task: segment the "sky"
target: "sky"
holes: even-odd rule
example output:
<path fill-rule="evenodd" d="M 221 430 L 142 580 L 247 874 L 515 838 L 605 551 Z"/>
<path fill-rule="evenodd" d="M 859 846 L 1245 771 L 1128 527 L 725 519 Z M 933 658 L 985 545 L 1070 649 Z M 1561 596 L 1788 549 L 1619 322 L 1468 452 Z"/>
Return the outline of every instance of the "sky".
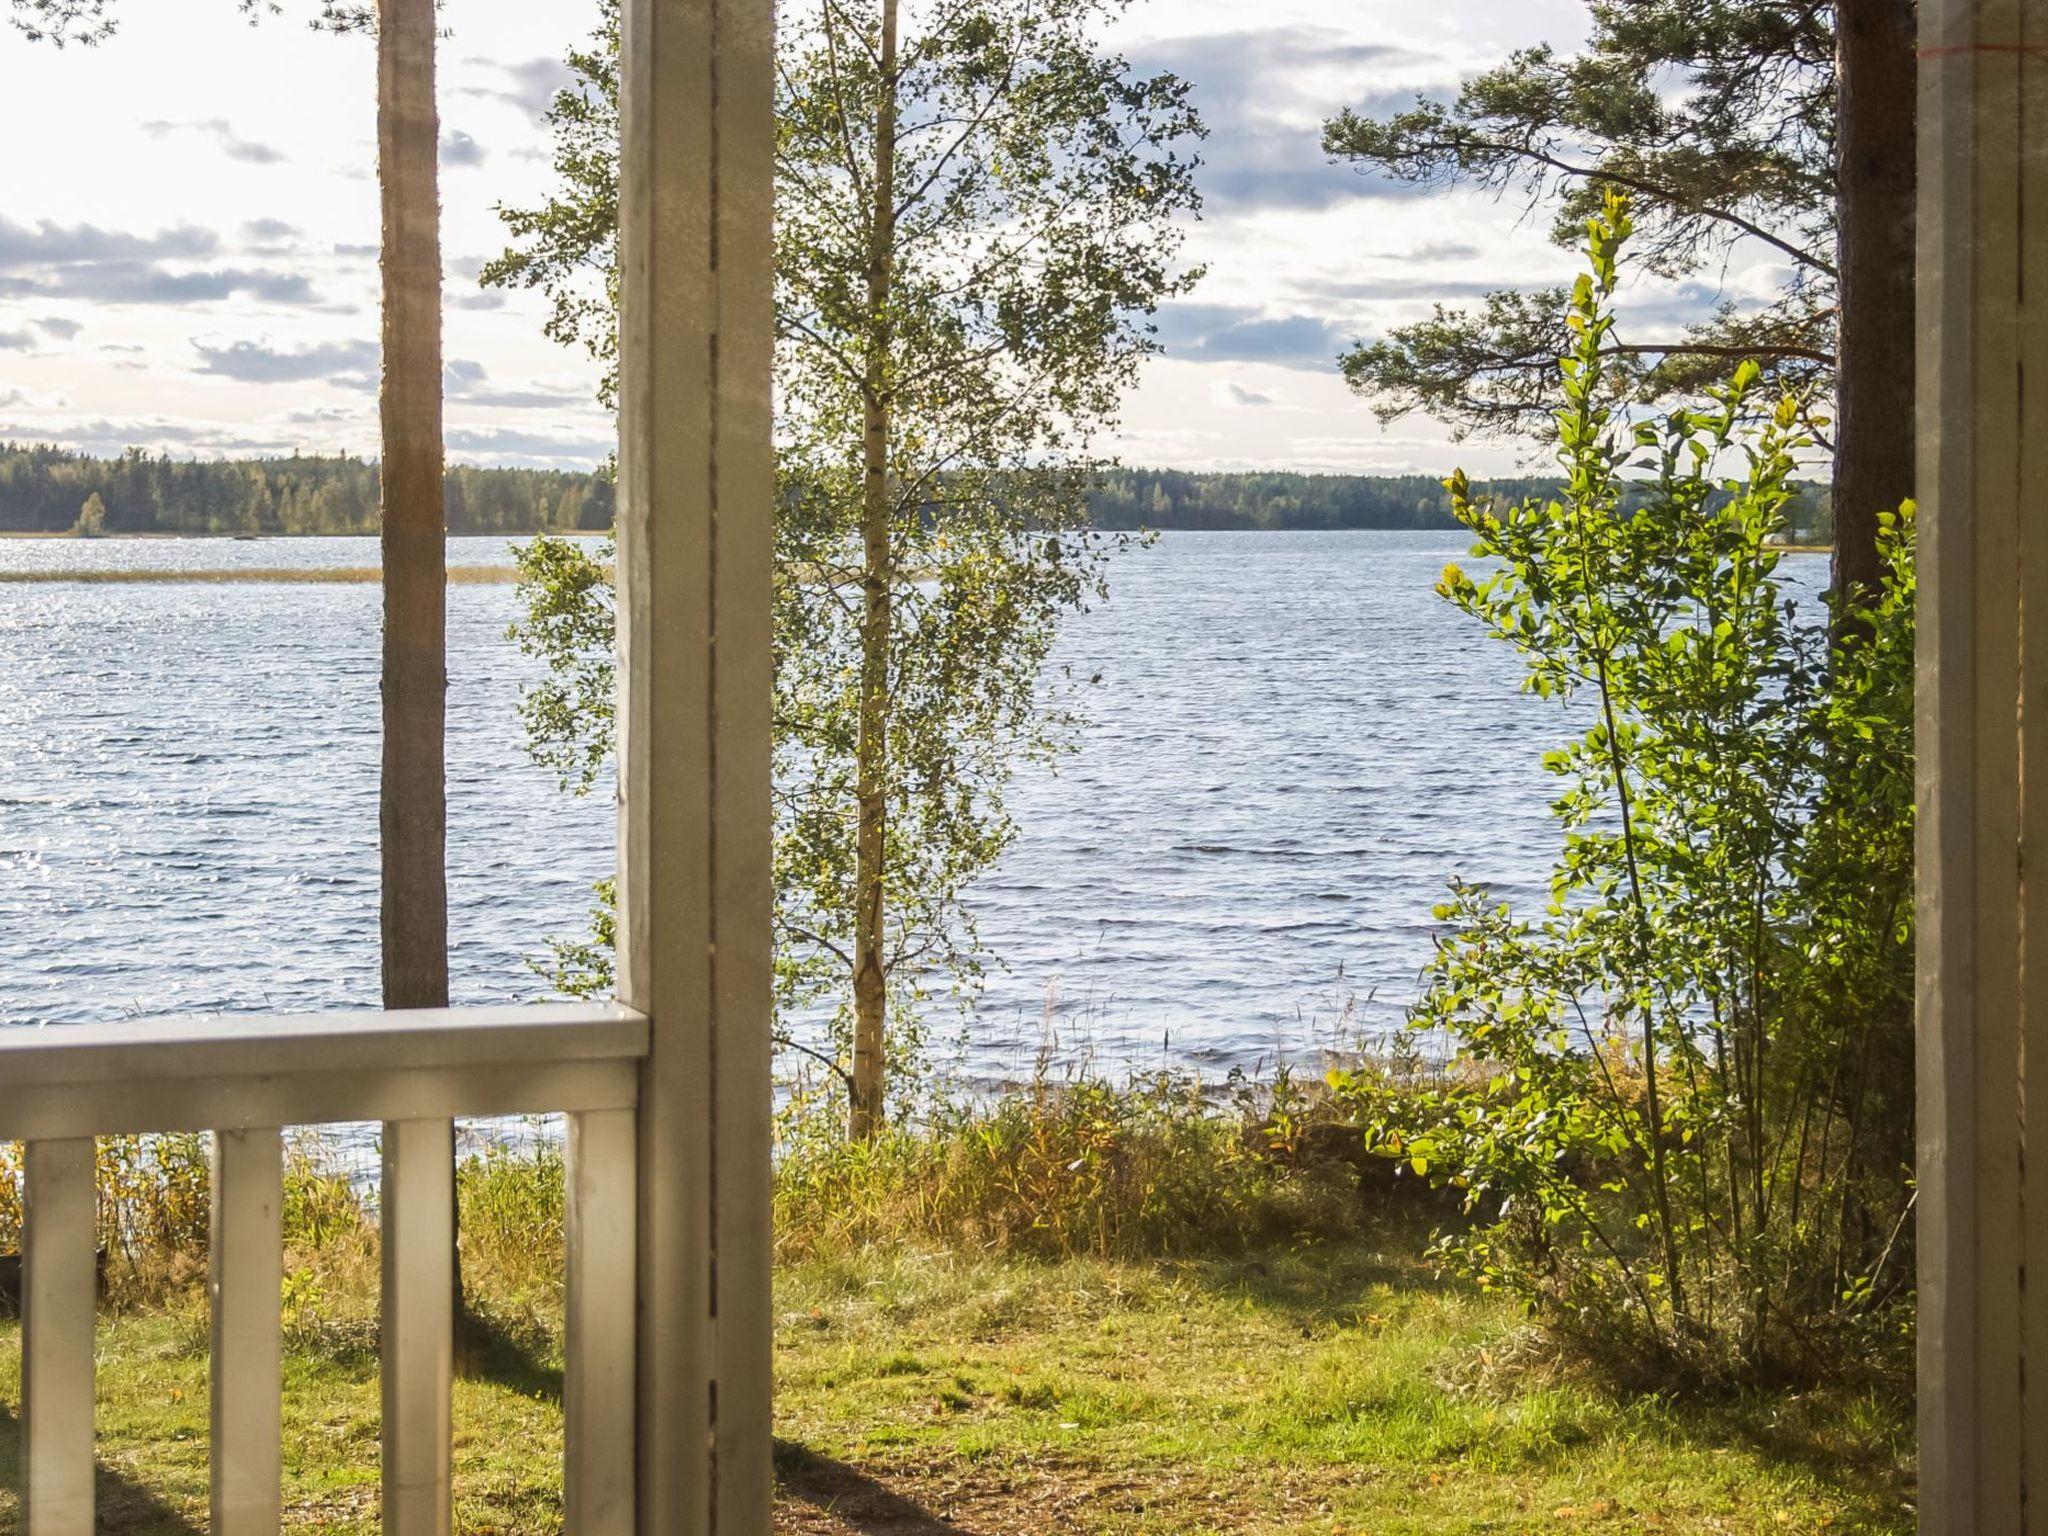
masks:
<path fill-rule="evenodd" d="M 0 199 L 0 440 L 51 441 L 102 454 L 134 446 L 204 457 L 304 451 L 374 453 L 377 314 L 372 43 L 311 32 L 311 0 L 282 0 L 287 14 L 249 26 L 230 0 L 123 0 L 121 32 L 99 47 L 56 50 L 0 29 L 0 141 L 12 145 Z M 1383 112 L 1434 95 L 1528 43 L 1575 44 L 1584 32 L 1581 0 L 1265 0 L 1250 32 L 1242 0 L 1138 0 L 1109 40 L 1142 69 L 1170 69 L 1189 79 L 1213 134 L 1202 147 L 1204 214 L 1188 231 L 1186 258 L 1208 269 L 1200 288 L 1159 315 L 1164 354 L 1148 361 L 1106 450 L 1137 466 L 1389 473 L 1510 470 L 1529 461 L 1526 445 L 1452 441 L 1442 424 L 1414 415 L 1384 426 L 1337 374 L 1337 354 L 1441 303 L 1470 303 L 1489 289 L 1569 280 L 1576 264 L 1520 201 L 1471 192 L 1417 193 L 1323 159 L 1319 123 L 1346 104 Z M 594 401 L 595 367 L 544 337 L 539 295 L 481 290 L 475 274 L 506 243 L 494 206 L 536 203 L 551 181 L 544 106 L 568 76 L 559 59 L 595 25 L 595 0 L 448 0 L 441 66 L 449 457 L 464 462 L 586 468 L 609 452 L 610 420 Z M 1673 316 L 1702 313 L 1718 292 L 1756 290 L 1776 279 L 1767 262 L 1740 259 L 1707 282 L 1651 284 L 1635 298 Z"/>

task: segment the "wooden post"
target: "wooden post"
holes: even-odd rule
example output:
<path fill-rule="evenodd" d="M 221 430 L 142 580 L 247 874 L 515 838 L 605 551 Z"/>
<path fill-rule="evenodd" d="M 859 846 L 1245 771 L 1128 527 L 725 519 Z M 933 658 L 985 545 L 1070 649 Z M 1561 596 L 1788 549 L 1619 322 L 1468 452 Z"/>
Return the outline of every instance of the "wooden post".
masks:
<path fill-rule="evenodd" d="M 383 1122 L 381 1202 L 381 1271 L 382 1531 L 385 1536 L 447 1536 L 452 1527 L 451 1401 L 453 1353 L 453 1251 L 449 1241 L 456 1199 L 452 1122 L 443 1118 Z"/>
<path fill-rule="evenodd" d="M 218 1131 L 213 1136 L 210 1262 L 211 1340 L 210 1431 L 211 1536 L 270 1536 L 281 1523 L 281 1422 L 282 1138 L 277 1127 Z"/>
<path fill-rule="evenodd" d="M 574 1112 L 567 1117 L 565 1172 L 566 1241 L 564 1427 L 564 1530 L 576 1536 L 632 1536 L 637 1522 L 635 1497 L 635 1317 L 637 1142 L 633 1109 Z"/>
<path fill-rule="evenodd" d="M 622 14 L 621 365 L 619 558 L 620 720 L 619 984 L 621 1000 L 651 1017 L 652 1043 L 639 1106 L 638 1528 L 647 1536 L 752 1536 L 769 1528 L 769 718 L 770 660 L 773 56 L 771 0 L 626 0 Z"/>
<path fill-rule="evenodd" d="M 25 1192 L 22 1297 L 22 1464 L 25 1486 L 23 1528 L 27 1536 L 90 1536 L 95 1529 L 94 1412 L 96 1194 L 94 1138 L 86 1137 L 28 1141 L 24 1154 Z"/>
<path fill-rule="evenodd" d="M 2022 653 L 2022 607 L 2048 613 L 2048 522 L 2042 504 L 2048 422 L 2039 381 L 2048 377 L 2047 227 L 2048 179 L 2038 149 L 2048 76 L 2048 0 L 1924 0 L 1921 6 L 1918 439 L 1920 510 L 1918 736 L 1920 1524 L 1932 1536 L 2022 1530 L 2022 1488 L 2048 1482 L 2048 1404 L 2035 1413 L 2023 1388 L 2023 1351 L 2038 1384 L 2048 1357 L 2048 1286 L 2037 1280 L 2023 1300 L 2022 1266 L 2048 1277 L 2048 1197 L 2028 1201 L 2022 1184 L 2025 1060 L 2048 1056 L 2048 980 L 2025 986 L 2027 933 L 2048 953 L 2048 879 L 2022 880 L 2022 869 L 2048 866 L 2048 623 L 2030 625 Z"/>

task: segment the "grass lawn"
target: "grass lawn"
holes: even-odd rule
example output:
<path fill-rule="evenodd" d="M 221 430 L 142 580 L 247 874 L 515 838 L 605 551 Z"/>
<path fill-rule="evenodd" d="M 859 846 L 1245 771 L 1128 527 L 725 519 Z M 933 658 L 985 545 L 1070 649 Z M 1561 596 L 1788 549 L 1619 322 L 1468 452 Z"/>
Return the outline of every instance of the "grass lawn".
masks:
<path fill-rule="evenodd" d="M 1509 1312 L 1364 1242 L 1225 1261 L 994 1263 L 939 1255 L 811 1263 L 780 1277 L 777 1301 L 779 1532 L 818 1536 L 1064 1533 L 1342 1532 L 1362 1536 L 1597 1529 L 1679 1532 L 1910 1532 L 1911 1416 L 1882 1396 L 1772 1396 L 1702 1405 L 1615 1399 L 1549 1363 Z M 197 1304 L 105 1320 L 99 1350 L 102 1530 L 126 1533 L 199 1531 L 205 1524 L 206 1329 Z M 536 1533 L 559 1528 L 559 1363 L 546 1330 L 491 1328 L 475 1345 L 456 1396 L 458 1530 Z M 295 1528 L 375 1528 L 378 1394 L 372 1333 L 362 1322 L 299 1322 L 286 1372 L 287 1505 Z M 0 1474 L 18 1488 L 18 1335 L 9 1322 L 0 1343 Z M 0 1494 L 0 1525 L 17 1523 L 13 1492 Z"/>

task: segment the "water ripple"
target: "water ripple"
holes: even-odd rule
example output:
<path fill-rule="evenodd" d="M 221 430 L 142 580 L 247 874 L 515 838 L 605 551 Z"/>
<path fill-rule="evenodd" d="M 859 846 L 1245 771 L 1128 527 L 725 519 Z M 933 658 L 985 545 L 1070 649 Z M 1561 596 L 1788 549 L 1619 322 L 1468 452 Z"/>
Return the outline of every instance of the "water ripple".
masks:
<path fill-rule="evenodd" d="M 1570 726 L 1562 711 L 1518 693 L 1517 661 L 1432 595 L 1438 571 L 1464 544 L 1442 533 L 1183 534 L 1123 560 L 1112 601 L 1074 622 L 1054 659 L 1102 682 L 1082 695 L 1092 718 L 1075 756 L 1022 778 L 1011 798 L 1021 838 L 972 903 L 996 964 L 979 1013 L 966 1024 L 966 1071 L 975 1081 L 1014 1081 L 1046 1042 L 1119 1060 L 1254 1067 L 1338 1033 L 1395 1024 L 1431 948 L 1430 908 L 1453 873 L 1519 900 L 1539 899 L 1548 873 L 1550 779 L 1537 760 Z M 183 1012 L 371 1006 L 377 998 L 377 589 L 368 585 L 0 585 L 0 1022 L 33 1024 Z M 608 790 L 575 800 L 522 757 L 512 708 L 531 670 L 503 637 L 514 606 L 510 587 L 450 587 L 450 879 L 453 994 L 468 1004 L 538 997 L 548 937 L 581 932 L 591 884 L 610 868 L 614 812 Z M 373 540 L 0 543 L 0 566 L 374 564 Z M 507 558 L 502 540 L 459 540 L 452 561 L 469 566 Z"/>

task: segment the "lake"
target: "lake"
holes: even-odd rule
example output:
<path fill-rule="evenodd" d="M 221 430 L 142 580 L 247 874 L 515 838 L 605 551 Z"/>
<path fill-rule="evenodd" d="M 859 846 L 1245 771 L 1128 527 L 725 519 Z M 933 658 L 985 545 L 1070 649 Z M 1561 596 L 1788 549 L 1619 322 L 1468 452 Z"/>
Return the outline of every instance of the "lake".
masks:
<path fill-rule="evenodd" d="M 1454 874 L 1520 901 L 1541 900 L 1553 844 L 1540 753 L 1571 728 L 1561 708 L 1519 694 L 1519 661 L 1432 594 L 1441 567 L 1466 549 L 1455 532 L 1178 533 L 1121 559 L 1109 603 L 1071 621 L 1059 657 L 1084 679 L 1091 724 L 1056 772 L 1026 772 L 1012 797 L 1021 836 L 972 901 L 994 966 L 974 1017 L 934 1014 L 934 1034 L 961 1042 L 969 1081 L 1003 1081 L 1025 1071 L 1040 1048 L 1131 1064 L 1255 1069 L 1395 1027 L 1432 947 L 1431 906 Z M 0 584 L 0 1021 L 28 1025 L 200 1011 L 373 1007 L 377 1001 L 378 590 L 374 585 L 30 583 Z M 510 585 L 449 588 L 449 861 L 452 993 L 462 1004 L 538 999 L 548 937 L 581 931 L 591 884 L 611 867 L 614 812 L 608 798 L 571 799 L 523 756 L 514 709 L 531 671 L 504 636 L 516 605 Z M 374 566 L 374 539 L 107 541 L 0 540 L 0 568 Z M 508 563 L 503 539 L 452 539 L 451 566 Z M 1826 561 L 1795 558 L 1794 585 L 1819 586 Z"/>

